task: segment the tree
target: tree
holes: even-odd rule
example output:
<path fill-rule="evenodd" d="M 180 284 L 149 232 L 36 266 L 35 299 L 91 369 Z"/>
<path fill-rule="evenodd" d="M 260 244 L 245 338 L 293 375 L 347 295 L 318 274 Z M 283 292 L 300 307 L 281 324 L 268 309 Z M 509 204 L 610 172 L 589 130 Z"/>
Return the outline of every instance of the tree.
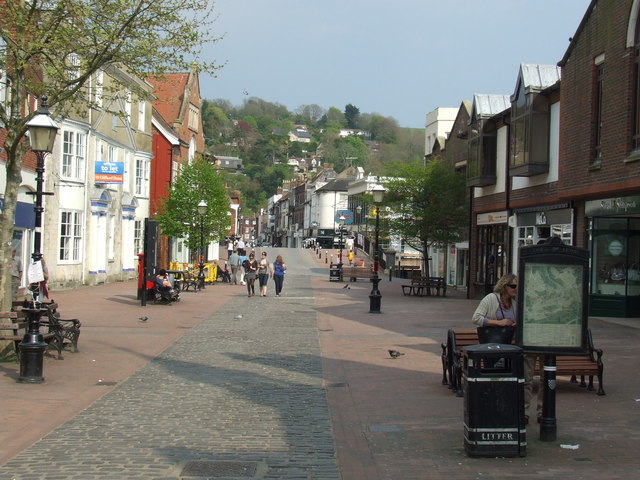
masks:
<path fill-rule="evenodd" d="M 394 179 L 384 184 L 388 191 L 385 197 L 385 204 L 389 205 L 394 213 L 387 218 L 390 233 L 400 236 L 403 241 L 423 254 L 425 271 L 429 272 L 428 257 L 428 247 L 433 246 L 445 246 L 460 240 L 464 235 L 464 228 L 468 223 L 468 208 L 465 200 L 466 186 L 466 177 L 445 160 L 433 160 L 424 167 L 420 161 L 409 164 L 397 164 L 392 167 Z"/>
<path fill-rule="evenodd" d="M 86 115 L 89 108 L 98 106 L 97 97 L 111 93 L 106 91 L 98 94 L 99 85 L 93 80 L 100 70 L 109 74 L 118 70 L 127 72 L 126 76 L 113 75 L 113 90 L 127 88 L 140 98 L 146 96 L 145 86 L 130 83 L 127 76 L 143 79 L 149 76 L 172 72 L 188 71 L 194 68 L 213 74 L 216 68 L 211 62 L 194 62 L 203 48 L 218 40 L 213 35 L 213 0 L 96 0 L 89 2 L 84 0 L 46 1 L 0 0 L 2 11 L 0 18 L 0 74 L 5 101 L 0 102 L 0 122 L 7 135 L 1 135 L 5 159 L 6 178 L 3 209 L 0 219 L 0 300 L 4 311 L 11 298 L 9 265 L 11 257 L 10 246 L 26 145 L 23 141 L 27 123 L 33 115 L 33 99 L 47 94 L 49 108 L 59 117 L 65 117 L 73 111 Z"/>
<path fill-rule="evenodd" d="M 228 215 L 229 203 L 222 178 L 218 174 L 214 166 L 202 157 L 196 157 L 192 163 L 184 167 L 169 192 L 168 196 L 160 207 L 160 214 L 156 217 L 163 235 L 180 238 L 185 237 L 187 245 L 192 252 L 198 251 L 200 244 L 200 217 L 197 206 L 203 199 L 207 204 L 207 211 L 203 220 L 203 227 L 205 244 L 220 240 L 230 228 L 230 220 Z"/>
<path fill-rule="evenodd" d="M 345 107 L 344 114 L 348 128 L 355 129 L 359 128 L 359 117 L 360 113 L 359 109 L 355 106 L 351 104 L 347 104 Z"/>

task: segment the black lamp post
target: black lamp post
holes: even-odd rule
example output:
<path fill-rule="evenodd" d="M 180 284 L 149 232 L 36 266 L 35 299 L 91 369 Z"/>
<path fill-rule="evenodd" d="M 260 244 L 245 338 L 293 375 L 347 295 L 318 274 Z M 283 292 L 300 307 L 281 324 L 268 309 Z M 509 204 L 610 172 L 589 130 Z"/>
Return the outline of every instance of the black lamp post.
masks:
<path fill-rule="evenodd" d="M 199 272 L 198 277 L 200 290 L 205 288 L 204 262 L 205 258 L 204 241 L 204 218 L 206 214 L 207 210 L 207 203 L 203 200 L 201 200 L 197 207 L 200 218 L 200 253 Z"/>
<path fill-rule="evenodd" d="M 339 266 L 342 277 L 342 268 L 343 264 L 342 260 L 343 256 L 343 227 L 345 223 L 346 217 L 345 218 L 343 214 L 339 218 L 340 240 Z"/>
<path fill-rule="evenodd" d="M 382 203 L 385 191 L 386 191 L 382 185 L 378 184 L 373 187 L 371 192 L 373 197 L 373 201 L 376 205 L 375 241 L 374 252 L 374 274 L 371 280 L 372 284 L 372 289 L 369 296 L 370 300 L 370 309 L 369 313 L 381 313 L 380 309 L 381 305 L 381 294 L 379 290 L 379 286 L 380 278 L 378 274 L 379 266 L 379 212 L 381 203 Z"/>
<path fill-rule="evenodd" d="M 52 152 L 58 128 L 57 124 L 53 120 L 47 107 L 47 97 L 43 95 L 41 105 L 36 114 L 26 125 L 31 148 L 37 158 L 36 171 L 36 187 L 34 209 L 35 214 L 34 237 L 34 244 L 32 256 L 33 263 L 40 263 L 42 258 L 41 248 L 42 240 L 41 236 L 42 214 L 44 210 L 42 203 L 42 196 L 50 193 L 43 192 L 44 176 L 44 161 L 46 154 Z M 20 351 L 20 375 L 17 382 L 26 383 L 44 383 L 43 370 L 43 363 L 44 353 L 47 346 L 40 331 L 40 318 L 43 312 L 39 301 L 40 287 L 39 282 L 34 282 L 31 286 L 33 301 L 29 308 L 23 309 L 28 319 L 28 329 L 19 345 Z"/>

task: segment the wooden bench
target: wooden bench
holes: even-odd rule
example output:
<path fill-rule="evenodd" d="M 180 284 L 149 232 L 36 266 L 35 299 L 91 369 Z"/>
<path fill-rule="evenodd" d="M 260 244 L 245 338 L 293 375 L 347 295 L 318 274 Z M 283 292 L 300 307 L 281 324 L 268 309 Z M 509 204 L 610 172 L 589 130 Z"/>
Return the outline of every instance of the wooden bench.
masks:
<path fill-rule="evenodd" d="M 57 359 L 62 360 L 63 356 L 62 352 L 68 344 L 73 347 L 73 352 L 78 352 L 78 341 L 80 333 L 81 322 L 77 319 L 67 319 L 61 318 L 60 314 L 57 310 L 59 306 L 53 301 L 41 304 L 42 310 L 42 314 L 40 318 L 40 324 L 41 328 L 47 331 L 41 331 L 44 340 L 50 347 L 54 347 L 57 351 Z M 26 319 L 26 313 L 22 310 L 30 308 L 29 302 L 13 302 L 13 308 L 18 317 Z"/>
<path fill-rule="evenodd" d="M 0 336 L 0 340 L 7 341 L 11 341 L 13 344 L 14 351 L 18 360 L 20 359 L 20 351 L 19 344 L 23 341 L 25 332 L 28 327 L 28 322 L 19 316 L 18 312 L 0 312 Z M 56 337 L 53 333 L 45 333 L 43 336 L 44 341 L 48 343 Z M 7 322 L 8 319 L 11 323 Z"/>
<path fill-rule="evenodd" d="M 186 270 L 182 272 L 182 277 L 180 280 L 180 284 L 182 291 L 189 291 L 190 288 L 193 288 L 193 291 L 200 291 L 200 286 L 198 278 L 193 272 Z"/>
<path fill-rule="evenodd" d="M 22 321 L 18 321 L 17 314 L 16 312 L 0 312 L 0 340 L 12 342 L 13 348 L 17 357 L 19 354 L 19 343 L 23 340 L 23 335 L 20 334 L 20 330 L 26 328 L 26 322 Z"/>
<path fill-rule="evenodd" d="M 587 350 L 586 354 L 556 355 L 556 376 L 570 376 L 571 383 L 577 383 L 577 376 L 581 377 L 580 386 L 592 391 L 594 390 L 593 377 L 598 376 L 598 395 L 606 395 L 603 386 L 603 363 L 602 359 L 603 351 L 594 347 L 591 330 L 587 329 Z M 459 396 L 463 396 L 462 385 L 462 352 L 465 347 L 479 343 L 476 329 L 450 329 L 447 334 L 446 342 L 441 344 L 443 373 L 442 384 L 447 385 Z M 540 375 L 541 365 L 536 364 L 534 375 Z M 584 380 L 588 375 L 589 379 L 588 385 Z"/>
<path fill-rule="evenodd" d="M 343 277 L 348 276 L 352 282 L 356 282 L 358 278 L 365 279 L 369 279 L 373 278 L 375 273 L 372 268 L 360 267 L 349 267 L 347 268 L 343 268 Z"/>
<path fill-rule="evenodd" d="M 412 295 L 421 296 L 423 295 L 426 282 L 426 277 L 416 276 L 411 278 L 411 284 L 405 284 L 401 285 L 403 293 L 403 295 L 408 296 Z"/>
<path fill-rule="evenodd" d="M 404 295 L 407 296 L 411 295 L 422 296 L 426 295 L 429 296 L 446 296 L 446 283 L 444 277 L 420 277 L 416 276 L 411 279 L 411 283 L 401 285 Z"/>

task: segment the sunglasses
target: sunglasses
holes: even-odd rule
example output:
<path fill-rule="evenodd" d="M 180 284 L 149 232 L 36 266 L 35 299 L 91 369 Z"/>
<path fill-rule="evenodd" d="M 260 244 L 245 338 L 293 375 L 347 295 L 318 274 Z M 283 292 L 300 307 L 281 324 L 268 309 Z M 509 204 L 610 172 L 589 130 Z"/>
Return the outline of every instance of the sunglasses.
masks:
<path fill-rule="evenodd" d="M 507 286 L 513 289 L 517 289 L 517 284 L 508 284 Z"/>

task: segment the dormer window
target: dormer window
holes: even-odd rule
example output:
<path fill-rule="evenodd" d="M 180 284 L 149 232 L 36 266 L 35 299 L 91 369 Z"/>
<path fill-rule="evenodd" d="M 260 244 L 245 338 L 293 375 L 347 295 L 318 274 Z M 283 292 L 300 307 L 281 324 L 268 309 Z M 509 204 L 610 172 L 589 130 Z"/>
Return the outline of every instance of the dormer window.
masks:
<path fill-rule="evenodd" d="M 467 183 L 468 187 L 479 187 L 493 185 L 496 183 L 496 165 L 497 143 L 495 123 L 491 122 L 483 127 L 477 124 L 469 127 L 468 134 Z"/>
<path fill-rule="evenodd" d="M 510 156 L 510 176 L 531 176 L 549 172 L 549 102 L 547 96 L 535 91 L 526 90 L 521 78 L 516 94 L 512 101 Z"/>

